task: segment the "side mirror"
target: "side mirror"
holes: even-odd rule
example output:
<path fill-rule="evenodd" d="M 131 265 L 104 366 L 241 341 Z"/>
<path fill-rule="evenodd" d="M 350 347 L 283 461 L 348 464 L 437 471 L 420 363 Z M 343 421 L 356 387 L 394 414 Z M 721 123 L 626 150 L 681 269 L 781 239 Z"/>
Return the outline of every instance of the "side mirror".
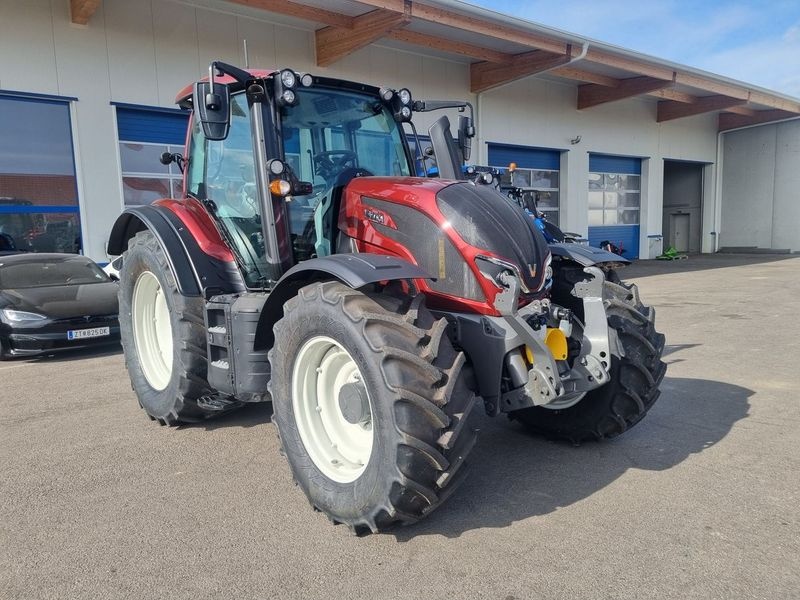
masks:
<path fill-rule="evenodd" d="M 460 114 L 459 118 L 458 135 L 458 144 L 463 156 L 464 162 L 468 162 L 471 154 L 471 141 L 475 134 L 475 129 L 471 118 Z"/>
<path fill-rule="evenodd" d="M 206 139 L 214 141 L 224 140 L 228 134 L 230 123 L 230 91 L 227 85 L 214 82 L 196 82 L 194 88 L 193 100 L 194 104 L 194 119 L 200 122 Z"/>

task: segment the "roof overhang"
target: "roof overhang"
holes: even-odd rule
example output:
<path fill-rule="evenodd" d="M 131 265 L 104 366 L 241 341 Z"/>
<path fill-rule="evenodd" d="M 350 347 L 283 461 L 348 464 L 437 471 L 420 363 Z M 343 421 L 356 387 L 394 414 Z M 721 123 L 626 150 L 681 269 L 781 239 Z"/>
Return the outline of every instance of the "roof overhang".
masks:
<path fill-rule="evenodd" d="M 706 113 L 718 113 L 720 130 L 773 121 L 800 116 L 800 99 L 720 76 L 631 51 L 454 0 L 224 0 L 230 4 L 246 6 L 250 10 L 288 17 L 315 32 L 316 61 L 319 66 L 328 66 L 371 44 L 378 43 L 427 55 L 450 58 L 470 65 L 470 88 L 473 93 L 485 92 L 530 76 L 546 77 L 578 86 L 577 110 L 590 110 L 596 106 L 632 97 L 649 97 L 658 103 L 657 122 L 663 122 Z M 72 0 L 73 4 L 92 4 L 88 1 Z"/>

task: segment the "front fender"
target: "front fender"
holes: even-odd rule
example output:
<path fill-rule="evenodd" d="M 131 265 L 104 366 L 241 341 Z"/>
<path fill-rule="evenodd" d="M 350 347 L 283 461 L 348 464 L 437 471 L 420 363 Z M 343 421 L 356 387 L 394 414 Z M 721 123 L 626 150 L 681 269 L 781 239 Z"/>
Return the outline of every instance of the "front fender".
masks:
<path fill-rule="evenodd" d="M 589 267 L 604 263 L 616 263 L 621 266 L 630 264 L 631 261 L 623 257 L 599 248 L 573 243 L 553 243 L 549 245 L 552 255 L 569 259 L 584 267 Z"/>
<path fill-rule="evenodd" d="M 308 260 L 298 264 L 287 271 L 272 290 L 265 304 L 259 320 L 255 342 L 255 350 L 262 350 L 271 347 L 274 341 L 273 326 L 283 315 L 283 306 L 286 301 L 297 294 L 299 289 L 315 281 L 337 280 L 354 289 L 382 281 L 424 279 L 433 279 L 425 270 L 401 258 L 375 254 L 355 254 L 343 253 Z"/>

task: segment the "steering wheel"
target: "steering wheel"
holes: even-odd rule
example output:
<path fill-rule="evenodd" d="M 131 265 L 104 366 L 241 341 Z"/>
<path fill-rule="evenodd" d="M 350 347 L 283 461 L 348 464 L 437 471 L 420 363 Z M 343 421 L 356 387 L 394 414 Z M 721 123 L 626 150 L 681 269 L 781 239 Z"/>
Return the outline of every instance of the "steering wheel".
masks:
<path fill-rule="evenodd" d="M 351 166 L 355 167 L 355 162 L 357 158 L 356 152 L 349 150 L 331 150 L 327 151 L 322 151 L 317 153 L 313 156 L 316 172 L 325 179 L 329 179 L 347 166 L 348 162 L 353 164 Z"/>

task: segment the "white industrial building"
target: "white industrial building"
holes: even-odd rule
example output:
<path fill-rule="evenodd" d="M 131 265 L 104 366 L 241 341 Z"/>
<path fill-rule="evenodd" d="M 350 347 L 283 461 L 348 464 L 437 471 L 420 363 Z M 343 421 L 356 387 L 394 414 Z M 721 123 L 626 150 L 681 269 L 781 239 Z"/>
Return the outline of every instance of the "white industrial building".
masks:
<path fill-rule="evenodd" d="M 176 193 L 179 173 L 157 162 L 161 151 L 182 146 L 186 116 L 173 105 L 176 91 L 205 74 L 212 59 L 263 68 L 281 67 L 390 87 L 408 87 L 417 99 L 467 99 L 475 105 L 477 133 L 471 162 L 501 167 L 515 161 L 526 186 L 539 190 L 543 209 L 565 229 L 622 245 L 629 257 L 653 258 L 668 244 L 688 252 L 714 252 L 721 248 L 800 249 L 800 99 L 583 38 L 451 0 L 24 0 L 0 0 L 0 229 L 37 250 L 79 250 L 101 262 L 107 260 L 106 245 L 111 225 L 124 207 Z M 425 133 L 428 115 L 420 115 L 416 126 Z"/>

